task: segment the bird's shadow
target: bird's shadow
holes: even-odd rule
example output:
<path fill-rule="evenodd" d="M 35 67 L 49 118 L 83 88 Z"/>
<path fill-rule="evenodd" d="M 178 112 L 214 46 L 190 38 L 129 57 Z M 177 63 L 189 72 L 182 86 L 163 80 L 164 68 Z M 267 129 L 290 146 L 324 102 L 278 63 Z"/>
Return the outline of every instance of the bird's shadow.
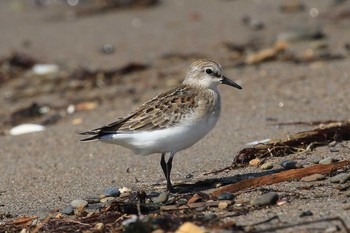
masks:
<path fill-rule="evenodd" d="M 250 173 L 243 174 L 239 174 L 232 176 L 217 178 L 211 178 L 203 180 L 198 181 L 194 183 L 178 183 L 174 185 L 174 193 L 178 193 L 180 194 L 184 193 L 199 192 L 208 190 L 212 189 L 226 185 L 232 184 L 247 179 L 260 177 L 273 174 L 278 173 L 285 170 L 286 169 L 275 169 L 267 171 Z"/>

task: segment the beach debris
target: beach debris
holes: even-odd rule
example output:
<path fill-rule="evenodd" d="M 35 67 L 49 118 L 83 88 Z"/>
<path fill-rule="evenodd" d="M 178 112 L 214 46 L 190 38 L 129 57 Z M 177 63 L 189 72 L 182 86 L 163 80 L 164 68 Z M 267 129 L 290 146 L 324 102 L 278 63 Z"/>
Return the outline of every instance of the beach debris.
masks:
<path fill-rule="evenodd" d="M 350 165 L 350 159 L 342 161 L 327 165 L 322 164 L 314 165 L 309 167 L 297 169 L 293 169 L 275 173 L 273 174 L 263 176 L 244 180 L 231 184 L 224 186 L 219 189 L 212 192 L 212 195 L 217 196 L 224 192 L 228 192 L 233 193 L 250 188 L 254 188 L 277 183 L 294 180 L 295 179 L 299 179 L 303 177 L 308 176 L 315 174 L 322 174 L 324 175 L 345 167 Z"/>
<path fill-rule="evenodd" d="M 43 131 L 45 130 L 45 126 L 40 125 L 36 124 L 22 124 L 20 125 L 19 125 L 10 129 L 9 134 L 13 136 L 25 134 L 30 133 L 38 132 Z"/>

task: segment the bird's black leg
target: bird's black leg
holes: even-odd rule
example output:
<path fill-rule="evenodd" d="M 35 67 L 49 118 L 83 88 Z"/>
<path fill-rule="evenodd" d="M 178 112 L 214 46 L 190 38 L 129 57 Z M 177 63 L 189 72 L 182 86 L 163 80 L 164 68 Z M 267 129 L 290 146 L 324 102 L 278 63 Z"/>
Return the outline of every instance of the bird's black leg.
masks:
<path fill-rule="evenodd" d="M 174 154 L 171 154 L 167 163 L 166 164 L 166 168 L 167 176 L 166 174 L 167 184 L 167 191 L 172 192 L 173 190 L 173 188 L 171 182 L 170 177 L 172 166 L 172 162 Z"/>
<path fill-rule="evenodd" d="M 165 162 L 165 153 L 162 153 L 161 155 L 161 159 L 160 164 L 162 168 L 164 174 L 167 181 L 167 191 L 172 192 L 173 190 L 173 188 L 171 182 L 170 177 L 172 166 L 172 162 L 174 155 L 174 153 L 171 153 L 169 158 L 167 162 Z"/>
<path fill-rule="evenodd" d="M 162 153 L 161 155 L 161 159 L 160 164 L 162 168 L 164 174 L 167 180 L 167 174 L 166 170 L 167 168 L 166 167 L 167 165 L 165 161 L 165 153 Z"/>

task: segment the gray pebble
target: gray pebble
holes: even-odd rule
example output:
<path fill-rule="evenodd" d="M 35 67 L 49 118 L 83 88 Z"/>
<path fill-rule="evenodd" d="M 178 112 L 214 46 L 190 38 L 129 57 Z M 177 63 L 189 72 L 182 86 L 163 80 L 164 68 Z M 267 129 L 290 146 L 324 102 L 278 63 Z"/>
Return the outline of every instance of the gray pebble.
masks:
<path fill-rule="evenodd" d="M 163 203 L 167 202 L 169 195 L 167 192 L 161 192 L 159 196 L 153 199 L 154 203 Z"/>
<path fill-rule="evenodd" d="M 335 152 L 339 152 L 339 149 L 334 147 L 332 147 L 329 149 L 331 150 L 329 151 L 334 153 Z"/>
<path fill-rule="evenodd" d="M 268 163 L 264 163 L 263 166 L 262 164 L 260 168 L 263 170 L 268 170 L 273 168 L 273 164 L 270 162 L 266 162 Z"/>
<path fill-rule="evenodd" d="M 202 207 L 198 207 L 197 206 L 196 211 L 201 212 L 205 211 L 207 208 L 207 206 L 200 206 Z"/>
<path fill-rule="evenodd" d="M 118 197 L 120 194 L 120 192 L 118 188 L 110 187 L 112 188 L 109 188 L 104 191 L 104 195 L 106 195 L 108 197 Z"/>
<path fill-rule="evenodd" d="M 91 210 L 97 210 L 102 208 L 103 203 L 92 203 L 94 204 L 89 204 L 86 208 L 86 210 L 90 209 Z"/>
<path fill-rule="evenodd" d="M 348 180 L 350 179 L 350 174 L 346 173 L 341 173 L 335 176 L 330 178 L 330 182 L 333 183 L 344 183 Z"/>
<path fill-rule="evenodd" d="M 280 163 L 282 164 L 280 164 L 283 168 L 287 170 L 291 169 L 295 169 L 298 167 L 296 166 L 297 162 L 295 161 L 290 160 L 286 160 L 282 162 Z"/>
<path fill-rule="evenodd" d="M 110 202 L 116 199 L 115 197 L 104 197 L 106 198 L 102 198 L 100 201 L 101 203 Z"/>
<path fill-rule="evenodd" d="M 75 199 L 77 200 L 73 200 L 70 204 L 73 208 L 83 208 L 88 205 L 88 202 L 85 200 L 79 199 Z"/>
<path fill-rule="evenodd" d="M 327 157 L 319 161 L 319 164 L 326 164 L 324 165 L 330 164 L 335 161 L 333 157 Z"/>
<path fill-rule="evenodd" d="M 89 204 L 99 203 L 100 202 L 100 198 L 98 197 L 87 197 L 86 200 L 88 203 Z"/>
<path fill-rule="evenodd" d="M 312 216 L 314 214 L 309 210 L 305 210 L 307 211 L 303 211 L 299 216 L 300 217 Z"/>
<path fill-rule="evenodd" d="M 103 46 L 101 50 L 104 54 L 111 54 L 115 52 L 115 47 L 111 44 L 107 44 L 103 45 Z"/>
<path fill-rule="evenodd" d="M 178 200 L 177 203 L 179 205 L 183 205 L 187 204 L 188 201 L 186 200 L 188 199 L 182 198 Z"/>
<path fill-rule="evenodd" d="M 270 192 L 265 194 L 264 194 L 256 198 L 251 200 L 250 203 L 250 204 L 254 206 L 258 206 L 271 205 L 276 203 L 278 199 L 278 194 L 275 192 Z"/>
<path fill-rule="evenodd" d="M 213 213 L 206 213 L 203 218 L 205 219 L 203 220 L 209 221 L 214 219 L 217 218 L 217 215 Z"/>
<path fill-rule="evenodd" d="M 234 195 L 232 193 L 226 192 L 221 193 L 218 197 L 218 200 L 230 200 L 234 199 Z"/>
<path fill-rule="evenodd" d="M 72 215 L 74 212 L 74 210 L 72 206 L 68 206 L 64 208 L 61 212 L 62 213 L 68 215 Z"/>
<path fill-rule="evenodd" d="M 321 180 L 325 179 L 325 176 L 321 174 L 311 174 L 313 175 L 306 176 L 302 178 L 301 177 L 301 181 L 305 182 L 309 182 Z"/>

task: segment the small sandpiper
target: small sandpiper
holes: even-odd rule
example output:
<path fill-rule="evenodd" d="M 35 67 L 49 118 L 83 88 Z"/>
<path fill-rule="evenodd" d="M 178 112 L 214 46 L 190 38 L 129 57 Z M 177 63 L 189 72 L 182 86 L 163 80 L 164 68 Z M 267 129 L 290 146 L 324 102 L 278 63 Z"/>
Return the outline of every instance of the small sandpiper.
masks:
<path fill-rule="evenodd" d="M 80 141 L 98 140 L 99 141 L 119 145 L 133 150 L 136 154 L 143 155 L 148 155 L 160 152 L 161 156 L 160 164 L 167 181 L 167 190 L 171 192 L 173 189 L 170 178 L 172 163 L 175 153 L 190 147 L 206 135 L 215 125 L 218 120 L 221 109 L 221 101 L 219 92 L 217 88 L 218 84 L 225 84 L 239 89 L 243 89 L 237 84 L 223 75 L 223 70 L 220 64 L 210 60 L 198 60 L 191 64 L 187 72 L 185 80 L 178 86 L 157 96 L 141 105 L 137 109 L 126 116 L 118 119 L 114 122 L 105 126 L 84 132 L 79 134 L 91 136 Z M 165 155 L 169 152 L 169 159 L 165 162 Z"/>

